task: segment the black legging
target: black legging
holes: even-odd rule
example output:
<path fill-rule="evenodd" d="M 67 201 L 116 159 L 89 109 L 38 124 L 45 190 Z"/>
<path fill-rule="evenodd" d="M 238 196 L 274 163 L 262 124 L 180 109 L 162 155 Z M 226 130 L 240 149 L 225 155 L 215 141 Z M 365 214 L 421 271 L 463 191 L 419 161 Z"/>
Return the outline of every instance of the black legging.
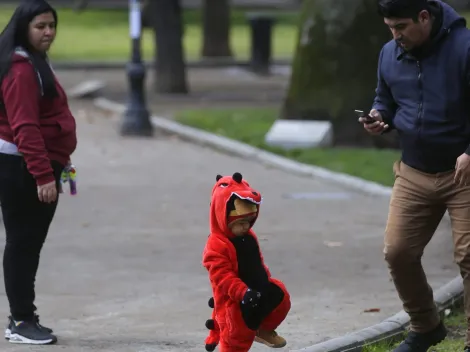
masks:
<path fill-rule="evenodd" d="M 56 210 L 57 202 L 51 203 L 40 202 L 38 198 L 36 182 L 27 169 L 23 158 L 19 156 L 0 154 L 0 203 L 6 235 L 6 241 L 3 260 L 5 290 L 8 298 L 12 317 L 16 320 L 33 320 L 36 309 L 35 302 L 35 279 L 39 263 L 40 253 Z M 63 167 L 54 161 L 52 165 L 57 183 L 60 182 L 60 175 Z"/>

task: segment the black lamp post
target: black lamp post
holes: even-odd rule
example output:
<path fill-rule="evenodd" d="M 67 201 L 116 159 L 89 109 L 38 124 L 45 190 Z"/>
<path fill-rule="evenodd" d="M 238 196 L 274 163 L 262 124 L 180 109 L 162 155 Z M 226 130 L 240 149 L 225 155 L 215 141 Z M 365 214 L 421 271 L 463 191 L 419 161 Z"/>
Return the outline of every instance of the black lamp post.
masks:
<path fill-rule="evenodd" d="M 145 68 L 141 58 L 141 5 L 139 0 L 129 0 L 129 23 L 130 35 L 132 42 L 132 53 L 131 60 L 127 65 L 127 72 L 129 85 L 130 89 L 124 118 L 121 128 L 121 135 L 153 136 L 153 127 L 150 121 L 149 111 L 146 106 L 146 102 L 144 90 Z"/>

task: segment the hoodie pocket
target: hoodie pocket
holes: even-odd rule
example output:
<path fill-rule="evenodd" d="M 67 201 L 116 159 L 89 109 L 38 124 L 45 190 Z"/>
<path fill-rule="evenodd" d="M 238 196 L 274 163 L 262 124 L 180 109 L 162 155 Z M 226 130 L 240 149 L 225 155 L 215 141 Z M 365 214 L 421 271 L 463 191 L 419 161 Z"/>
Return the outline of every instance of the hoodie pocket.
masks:
<path fill-rule="evenodd" d="M 57 121 L 57 123 L 59 130 L 59 135 L 58 139 L 60 139 L 61 149 L 66 153 L 70 155 L 75 149 L 77 144 L 76 129 L 76 123 L 74 118 L 70 115 L 65 115 L 64 117 Z"/>
<path fill-rule="evenodd" d="M 61 135 L 64 135 L 75 134 L 76 130 L 76 123 L 74 117 L 71 114 L 63 115 L 63 116 L 57 120 L 57 124 Z"/>

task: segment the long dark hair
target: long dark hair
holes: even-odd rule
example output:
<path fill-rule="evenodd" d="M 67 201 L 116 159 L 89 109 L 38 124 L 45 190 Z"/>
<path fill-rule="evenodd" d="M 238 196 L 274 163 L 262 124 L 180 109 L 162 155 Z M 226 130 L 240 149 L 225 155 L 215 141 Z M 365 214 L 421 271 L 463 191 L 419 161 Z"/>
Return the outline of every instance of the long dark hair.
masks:
<path fill-rule="evenodd" d="M 57 90 L 55 84 L 54 76 L 45 53 L 39 53 L 32 49 L 28 39 L 29 23 L 38 15 L 49 12 L 53 14 L 57 26 L 57 11 L 44 0 L 23 0 L 16 9 L 9 22 L 0 35 L 0 86 L 11 68 L 12 60 L 15 50 L 19 47 L 27 53 L 30 61 L 41 78 L 40 82 L 42 86 L 43 96 L 50 98 L 57 96 Z M 0 96 L 0 103 L 3 101 Z"/>

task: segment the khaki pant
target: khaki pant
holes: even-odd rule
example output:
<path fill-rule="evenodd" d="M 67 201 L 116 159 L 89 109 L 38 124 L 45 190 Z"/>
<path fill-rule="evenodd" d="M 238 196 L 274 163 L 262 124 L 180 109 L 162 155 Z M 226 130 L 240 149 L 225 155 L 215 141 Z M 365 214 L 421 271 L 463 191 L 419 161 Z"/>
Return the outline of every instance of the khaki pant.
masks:
<path fill-rule="evenodd" d="M 414 169 L 401 162 L 396 162 L 394 166 L 395 182 L 390 202 L 390 207 L 385 234 L 385 243 L 384 254 L 390 270 L 391 275 L 405 311 L 409 314 L 411 321 L 411 330 L 418 332 L 426 332 L 433 329 L 439 322 L 439 318 L 433 298 L 433 292 L 427 281 L 421 262 L 421 258 L 425 247 L 431 239 L 447 208 L 451 219 L 455 261 L 459 266 L 464 282 L 465 314 L 470 319 L 470 186 L 458 186 L 453 183 L 454 171 L 436 174 L 427 174 Z M 467 346 L 470 341 L 470 333 L 467 333 Z"/>

